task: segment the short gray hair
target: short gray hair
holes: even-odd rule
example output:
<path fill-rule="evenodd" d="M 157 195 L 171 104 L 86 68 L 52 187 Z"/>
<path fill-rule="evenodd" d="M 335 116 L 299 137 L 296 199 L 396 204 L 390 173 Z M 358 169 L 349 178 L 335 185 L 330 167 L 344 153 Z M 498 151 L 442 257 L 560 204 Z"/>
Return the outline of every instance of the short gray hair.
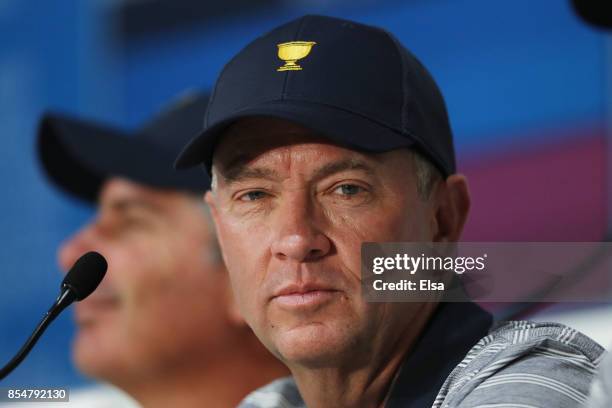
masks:
<path fill-rule="evenodd" d="M 437 167 L 426 157 L 422 153 L 415 149 L 411 149 L 412 160 L 416 178 L 417 190 L 420 198 L 425 201 L 429 200 L 431 194 L 436 186 L 443 178 L 441 173 Z"/>

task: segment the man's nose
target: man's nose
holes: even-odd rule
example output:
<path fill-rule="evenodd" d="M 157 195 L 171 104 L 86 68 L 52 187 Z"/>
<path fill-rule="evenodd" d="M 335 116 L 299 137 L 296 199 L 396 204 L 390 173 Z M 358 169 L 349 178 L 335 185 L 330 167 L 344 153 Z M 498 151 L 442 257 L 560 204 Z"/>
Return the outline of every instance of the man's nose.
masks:
<path fill-rule="evenodd" d="M 314 261 L 328 254 L 331 248 L 331 243 L 329 239 L 321 229 L 320 218 L 316 212 L 314 205 L 304 196 L 290 198 L 279 204 L 274 220 L 275 230 L 271 250 L 274 257 L 281 260 L 293 260 L 299 262 L 305 262 Z"/>
<path fill-rule="evenodd" d="M 67 272 L 83 254 L 89 251 L 95 250 L 99 251 L 98 245 L 96 245 L 96 228 L 95 224 L 89 224 L 62 243 L 58 251 L 58 263 L 63 272 Z"/>

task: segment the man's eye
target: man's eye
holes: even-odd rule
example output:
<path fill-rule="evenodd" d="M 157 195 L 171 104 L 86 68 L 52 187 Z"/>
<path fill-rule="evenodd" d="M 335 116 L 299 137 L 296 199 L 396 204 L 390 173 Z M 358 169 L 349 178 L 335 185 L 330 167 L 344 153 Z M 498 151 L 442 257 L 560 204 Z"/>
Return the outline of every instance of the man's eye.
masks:
<path fill-rule="evenodd" d="M 98 221 L 98 225 L 106 234 L 120 236 L 132 232 L 136 232 L 150 227 L 150 224 L 145 219 L 133 217 L 116 217 L 112 219 L 106 219 Z"/>
<path fill-rule="evenodd" d="M 339 186 L 333 191 L 335 192 L 342 195 L 349 196 L 353 196 L 358 194 L 363 191 L 363 188 L 359 186 L 352 184 L 344 184 Z"/>
<path fill-rule="evenodd" d="M 122 228 L 139 228 L 147 225 L 146 219 L 145 219 L 141 217 L 140 217 L 131 216 L 124 218 L 121 223 Z"/>
<path fill-rule="evenodd" d="M 241 195 L 239 199 L 242 201 L 253 201 L 261 199 L 265 197 L 266 193 L 262 191 L 251 191 Z"/>

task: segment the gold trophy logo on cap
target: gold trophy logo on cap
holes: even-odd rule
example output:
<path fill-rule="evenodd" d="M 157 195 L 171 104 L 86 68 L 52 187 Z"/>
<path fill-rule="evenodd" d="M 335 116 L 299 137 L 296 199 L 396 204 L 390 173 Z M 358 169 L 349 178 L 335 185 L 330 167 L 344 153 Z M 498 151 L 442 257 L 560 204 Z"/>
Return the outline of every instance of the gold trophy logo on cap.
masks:
<path fill-rule="evenodd" d="M 306 57 L 310 53 L 312 46 L 316 44 L 316 42 L 310 41 L 294 41 L 278 44 L 278 57 L 286 63 L 277 69 L 277 71 L 281 71 L 302 70 L 302 67 L 296 62 L 299 60 Z"/>

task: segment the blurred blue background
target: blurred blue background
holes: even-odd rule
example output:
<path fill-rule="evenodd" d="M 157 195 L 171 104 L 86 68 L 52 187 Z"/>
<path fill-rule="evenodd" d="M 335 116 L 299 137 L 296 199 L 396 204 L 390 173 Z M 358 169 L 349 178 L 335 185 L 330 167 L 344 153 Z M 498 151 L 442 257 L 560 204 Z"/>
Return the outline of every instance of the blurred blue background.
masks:
<path fill-rule="evenodd" d="M 384 27 L 395 35 L 429 67 L 446 97 L 461 165 L 475 180 L 472 189 L 478 214 L 465 231 L 470 239 L 597 240 L 604 236 L 610 212 L 606 154 L 611 92 L 610 80 L 612 57 L 610 35 L 581 22 L 567 0 L 505 0 L 423 0 L 403 1 L 345 0 L 225 1 L 223 7 L 212 1 L 0 0 L 0 118 L 1 128 L 0 181 L 3 191 L 0 203 L 0 257 L 2 264 L 0 299 L 0 360 L 2 364 L 18 349 L 57 294 L 60 278 L 55 255 L 57 245 L 92 215 L 92 210 L 48 185 L 35 156 L 35 133 L 40 114 L 50 108 L 105 121 L 128 128 L 138 126 L 178 93 L 188 88 L 209 89 L 225 62 L 253 38 L 283 22 L 308 12 L 333 15 Z M 78 386 L 87 382 L 73 368 L 68 357 L 73 328 L 69 312 L 50 328 L 28 359 L 2 385 Z M 534 173 L 534 180 L 517 180 L 516 190 L 490 182 L 518 169 Z M 502 207 L 486 200 L 499 194 L 522 198 L 515 207 L 510 199 L 503 217 L 495 217 Z M 533 195 L 524 193 L 528 181 L 549 187 Z M 579 151 L 577 162 L 569 164 L 558 158 Z M 538 179 L 540 165 L 549 170 L 548 180 Z M 575 165 L 581 174 L 576 180 L 570 173 Z M 561 198 L 573 193 L 579 197 L 569 201 Z"/>

